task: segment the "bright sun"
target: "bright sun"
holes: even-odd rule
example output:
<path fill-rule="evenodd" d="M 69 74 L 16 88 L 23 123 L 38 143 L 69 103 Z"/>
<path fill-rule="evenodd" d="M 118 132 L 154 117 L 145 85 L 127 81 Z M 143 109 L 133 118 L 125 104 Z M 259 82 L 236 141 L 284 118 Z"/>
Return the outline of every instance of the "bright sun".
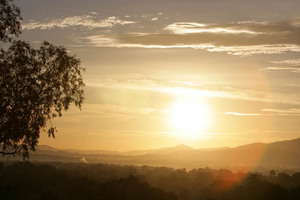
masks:
<path fill-rule="evenodd" d="M 208 130 L 211 126 L 212 122 L 212 112 L 208 104 L 202 101 L 198 100 L 181 100 L 170 105 L 169 109 L 167 111 L 167 120 L 168 126 L 172 131 L 172 133 L 180 137 L 191 138 L 198 137 L 202 137 L 204 132 Z"/>

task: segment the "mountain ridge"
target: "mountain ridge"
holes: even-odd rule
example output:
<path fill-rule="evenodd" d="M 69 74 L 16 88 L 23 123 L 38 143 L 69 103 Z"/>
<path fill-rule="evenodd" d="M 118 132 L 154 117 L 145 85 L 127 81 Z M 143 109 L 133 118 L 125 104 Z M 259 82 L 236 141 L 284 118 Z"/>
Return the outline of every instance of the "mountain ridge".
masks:
<path fill-rule="evenodd" d="M 243 145 L 231 148 L 226 147 L 202 149 L 194 149 L 185 145 L 178 145 L 172 147 L 148 150 L 140 150 L 125 152 L 108 151 L 102 150 L 98 151 L 94 154 L 88 154 L 95 151 L 78 151 L 74 150 L 70 151 L 66 151 L 41 145 L 37 151 L 30 154 L 31 161 L 46 162 L 83 162 L 83 161 L 91 163 L 103 163 L 121 165 L 139 165 L 160 166 L 178 168 L 185 168 L 189 169 L 205 167 L 218 168 L 226 168 L 238 171 L 247 171 L 259 168 L 266 168 L 270 169 L 275 168 L 279 168 L 300 169 L 300 138 L 296 139 L 272 142 L 273 143 L 255 143 Z"/>
<path fill-rule="evenodd" d="M 48 151 L 61 151 L 70 153 L 85 154 L 104 154 L 115 155 L 113 154 L 120 155 L 132 155 L 130 156 L 140 155 L 153 154 L 157 153 L 162 154 L 166 154 L 167 152 L 172 153 L 178 151 L 219 151 L 230 150 L 234 149 L 237 150 L 257 148 L 261 148 L 270 145 L 278 147 L 280 146 L 281 148 L 287 143 L 289 144 L 284 147 L 288 147 L 292 146 L 294 147 L 300 145 L 300 138 L 296 138 L 296 139 L 277 141 L 269 143 L 266 143 L 258 142 L 242 145 L 234 147 L 227 147 L 229 146 L 210 148 L 193 148 L 189 146 L 184 144 L 180 144 L 175 146 L 158 148 L 156 149 L 136 150 L 124 151 L 104 150 L 98 149 L 100 150 L 91 150 L 69 149 L 60 149 L 53 147 L 49 145 L 39 145 L 37 149 L 39 152 L 39 150 Z"/>

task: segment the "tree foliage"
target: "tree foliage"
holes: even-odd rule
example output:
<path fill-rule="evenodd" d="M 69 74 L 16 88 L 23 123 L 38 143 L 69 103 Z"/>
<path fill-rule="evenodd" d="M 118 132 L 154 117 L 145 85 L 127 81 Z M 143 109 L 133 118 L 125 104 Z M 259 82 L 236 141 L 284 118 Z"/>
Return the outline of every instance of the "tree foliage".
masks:
<path fill-rule="evenodd" d="M 70 200 L 177 200 L 176 195 L 171 192 L 166 192 L 162 190 L 151 186 L 145 181 L 136 176 L 128 175 L 125 177 L 116 177 L 110 180 L 103 181 L 81 175 L 87 168 L 83 168 L 76 172 L 70 169 L 64 168 L 57 168 L 46 164 L 39 165 L 26 162 L 16 163 L 1 169 L 1 162 L 0 165 L 0 199 L 33 199 Z M 106 175 L 111 176 L 113 172 L 109 171 Z M 96 166 L 97 170 L 101 172 L 101 169 Z M 77 168 L 75 164 L 73 167 Z"/>
<path fill-rule="evenodd" d="M 12 41 L 12 35 L 16 35 L 17 36 L 21 33 L 20 28 L 21 30 L 21 24 L 20 22 L 22 19 L 20 15 L 20 9 L 17 7 L 8 2 L 12 0 L 0 0 L 0 41 L 6 42 L 8 41 Z"/>
<path fill-rule="evenodd" d="M 144 166 L 140 167 L 135 166 L 99 164 L 65 163 L 50 163 L 46 164 L 38 163 L 34 164 L 27 162 L 6 163 L 0 164 L 0 199 L 52 199 L 93 200 L 97 199 L 106 200 L 170 200 L 272 200 L 296 200 L 300 199 L 300 173 L 288 174 L 282 172 L 277 175 L 270 177 L 267 172 L 265 174 L 251 173 L 244 174 L 242 179 L 237 179 L 240 173 L 235 173 L 228 170 L 220 169 L 201 168 L 191 170 Z M 203 180 L 206 176 L 211 178 Z"/>
<path fill-rule="evenodd" d="M 0 39 L 1 43 L 10 42 L 10 47 L 0 50 L 0 146 L 0 153 L 4 155 L 22 153 L 24 158 L 29 157 L 28 150 L 34 150 L 37 145 L 41 131 L 46 131 L 48 135 L 54 137 L 55 129 L 50 122 L 53 118 L 62 116 L 62 111 L 69 109 L 70 104 L 74 103 L 79 109 L 84 100 L 83 93 L 84 84 L 82 78 L 82 71 L 84 70 L 80 65 L 80 60 L 74 56 L 70 56 L 65 48 L 56 46 L 44 41 L 38 49 L 33 48 L 29 43 L 18 40 L 12 40 L 12 33 L 17 37 L 20 32 L 20 10 L 16 7 L 6 0 L 1 0 L 0 22 L 1 26 L 0 31 Z"/>

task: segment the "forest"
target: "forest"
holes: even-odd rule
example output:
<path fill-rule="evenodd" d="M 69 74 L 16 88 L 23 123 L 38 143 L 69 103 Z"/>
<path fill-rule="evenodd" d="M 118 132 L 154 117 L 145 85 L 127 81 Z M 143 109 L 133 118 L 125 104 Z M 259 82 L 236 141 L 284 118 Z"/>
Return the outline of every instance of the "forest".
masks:
<path fill-rule="evenodd" d="M 134 200 L 177 200 L 237 200 L 235 199 L 251 200 L 270 199 L 275 200 L 300 199 L 300 173 L 289 174 L 282 172 L 277 173 L 276 170 L 271 170 L 268 174 L 233 172 L 226 169 L 199 168 L 190 170 L 161 167 L 142 166 L 99 164 L 67 163 L 41 163 L 19 162 L 6 162 L 0 164 L 0 199 L 26 199 L 55 200 L 63 199 L 82 200 L 80 199 L 93 200 L 125 200 L 129 199 Z"/>

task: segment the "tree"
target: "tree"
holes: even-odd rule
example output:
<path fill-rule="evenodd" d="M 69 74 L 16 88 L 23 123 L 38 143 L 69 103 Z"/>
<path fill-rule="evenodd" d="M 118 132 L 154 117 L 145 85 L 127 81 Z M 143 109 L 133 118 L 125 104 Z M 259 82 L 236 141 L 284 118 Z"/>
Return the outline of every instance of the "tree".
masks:
<path fill-rule="evenodd" d="M 20 22 L 22 19 L 20 15 L 20 9 L 17 7 L 8 2 L 12 0 L 0 0 L 0 41 L 5 42 L 12 41 L 12 35 L 18 36 L 21 32 L 21 24 Z"/>
<path fill-rule="evenodd" d="M 51 120 L 56 117 L 62 117 L 62 110 L 68 110 L 70 105 L 73 103 L 80 109 L 84 99 L 82 72 L 85 70 L 80 66 L 80 60 L 74 56 L 70 56 L 65 48 L 56 46 L 44 41 L 38 49 L 33 48 L 29 43 L 22 41 L 12 39 L 12 35 L 17 36 L 21 33 L 20 18 L 20 10 L 7 0 L 0 0 L 0 43 L 10 43 L 10 47 L 4 49 L 0 49 L 0 148 L 0 154 L 5 155 L 12 154 L 10 155 L 22 154 L 23 158 L 29 158 L 29 150 L 34 150 L 38 143 L 39 138 L 41 131 L 46 131 L 49 137 L 55 137 L 56 128 L 52 126 Z"/>
<path fill-rule="evenodd" d="M 271 169 L 269 173 L 270 178 L 271 177 L 275 177 L 276 174 L 274 169 Z"/>

